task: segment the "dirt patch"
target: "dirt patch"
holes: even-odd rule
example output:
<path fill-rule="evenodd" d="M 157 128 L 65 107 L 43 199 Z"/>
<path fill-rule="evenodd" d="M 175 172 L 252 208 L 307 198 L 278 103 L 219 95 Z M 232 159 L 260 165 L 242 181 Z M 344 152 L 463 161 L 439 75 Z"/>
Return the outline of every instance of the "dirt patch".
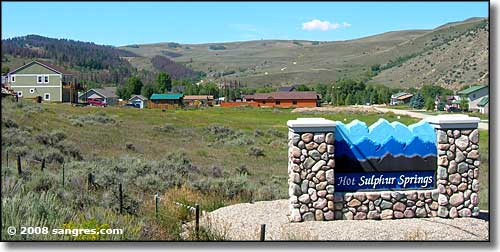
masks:
<path fill-rule="evenodd" d="M 354 106 L 339 106 L 335 107 L 331 106 L 322 107 L 302 108 L 297 108 L 291 111 L 293 113 L 310 113 L 314 114 L 329 113 L 348 113 L 352 114 L 367 113 L 380 113 L 380 114 L 384 113 L 377 110 L 370 106 L 356 105 L 352 105 Z"/>

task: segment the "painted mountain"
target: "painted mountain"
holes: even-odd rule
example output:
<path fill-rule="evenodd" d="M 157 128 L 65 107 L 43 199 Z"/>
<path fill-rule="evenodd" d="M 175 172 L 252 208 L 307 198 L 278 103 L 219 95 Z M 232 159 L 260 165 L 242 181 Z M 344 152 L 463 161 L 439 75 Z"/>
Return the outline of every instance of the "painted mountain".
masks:
<path fill-rule="evenodd" d="M 365 123 L 358 120 L 355 120 L 348 124 L 337 122 L 336 130 L 335 151 L 336 173 L 382 172 L 411 171 L 435 171 L 437 158 L 436 137 L 434 129 L 430 124 L 423 120 L 418 123 L 407 126 L 398 122 L 389 123 L 386 119 L 380 119 L 375 123 L 368 127 Z"/>

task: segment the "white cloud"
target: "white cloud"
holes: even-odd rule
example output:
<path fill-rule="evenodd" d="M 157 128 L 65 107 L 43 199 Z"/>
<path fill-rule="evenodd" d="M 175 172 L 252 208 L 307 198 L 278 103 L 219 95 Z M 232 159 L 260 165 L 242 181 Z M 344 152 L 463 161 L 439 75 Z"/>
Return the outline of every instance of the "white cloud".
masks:
<path fill-rule="evenodd" d="M 346 22 L 343 22 L 343 24 L 335 23 L 331 23 L 328 21 L 322 21 L 318 19 L 313 19 L 313 20 L 306 22 L 302 24 L 302 29 L 311 31 L 314 30 L 319 30 L 324 31 L 333 30 L 337 29 L 341 27 L 349 27 L 352 25 Z"/>

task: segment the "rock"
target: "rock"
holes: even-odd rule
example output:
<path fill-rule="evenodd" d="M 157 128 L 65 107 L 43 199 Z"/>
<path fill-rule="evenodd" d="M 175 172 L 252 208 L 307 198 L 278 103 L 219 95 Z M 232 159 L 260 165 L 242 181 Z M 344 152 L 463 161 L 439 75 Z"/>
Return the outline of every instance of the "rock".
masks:
<path fill-rule="evenodd" d="M 316 190 L 325 190 L 327 185 L 327 182 L 325 181 L 323 182 L 321 182 L 316 185 Z"/>
<path fill-rule="evenodd" d="M 407 218 L 413 218 L 415 215 L 414 211 L 410 209 L 408 209 L 404 211 L 404 216 Z"/>
<path fill-rule="evenodd" d="M 321 198 L 323 198 L 327 195 L 327 191 L 325 190 L 321 190 L 317 192 L 317 196 Z"/>
<path fill-rule="evenodd" d="M 316 209 L 322 209 L 327 206 L 327 200 L 323 198 L 318 198 L 318 200 L 317 201 L 313 203 L 313 207 Z"/>
<path fill-rule="evenodd" d="M 445 131 L 441 130 L 437 130 L 437 139 L 439 144 L 444 144 L 448 142 L 448 137 Z"/>
<path fill-rule="evenodd" d="M 368 212 L 368 207 L 366 205 L 362 205 L 358 207 L 357 210 L 359 212 L 364 212 L 364 213 Z"/>
<path fill-rule="evenodd" d="M 324 153 L 321 155 L 321 159 L 325 161 L 328 161 L 329 159 L 329 158 L 327 153 Z"/>
<path fill-rule="evenodd" d="M 315 218 L 313 213 L 312 212 L 308 212 L 303 215 L 303 220 L 306 221 L 314 221 Z"/>
<path fill-rule="evenodd" d="M 421 207 L 417 207 L 416 212 L 416 216 L 420 218 L 428 217 L 427 216 L 427 212 L 425 208 Z"/>
<path fill-rule="evenodd" d="M 449 203 L 453 206 L 457 206 L 463 203 L 464 202 L 463 193 L 455 193 L 450 197 Z"/>
<path fill-rule="evenodd" d="M 379 206 L 382 200 L 382 198 L 378 198 L 378 199 L 374 201 L 374 205 L 377 206 Z"/>
<path fill-rule="evenodd" d="M 294 133 L 292 137 L 292 144 L 296 146 L 300 140 L 300 136 L 301 135 L 297 134 Z"/>
<path fill-rule="evenodd" d="M 319 170 L 316 174 L 316 178 L 320 181 L 324 181 L 326 180 L 325 171 L 321 170 Z"/>
<path fill-rule="evenodd" d="M 300 186 L 294 183 L 292 183 L 289 187 L 289 196 L 294 196 L 292 195 L 298 196 L 302 195 L 301 189 Z"/>
<path fill-rule="evenodd" d="M 301 205 L 300 209 L 300 213 L 304 213 L 309 211 L 309 207 L 308 209 L 307 205 Z"/>
<path fill-rule="evenodd" d="M 393 212 L 394 218 L 399 219 L 404 218 L 404 213 L 399 211 L 395 211 Z"/>
<path fill-rule="evenodd" d="M 324 213 L 324 219 L 328 221 L 333 220 L 334 220 L 334 212 L 332 211 L 328 211 Z"/>
<path fill-rule="evenodd" d="M 460 137 L 461 133 L 460 130 L 453 130 L 453 134 L 454 138 L 456 138 Z"/>
<path fill-rule="evenodd" d="M 308 152 L 308 155 L 312 158 L 317 161 L 321 159 L 321 154 L 316 150 L 312 150 Z"/>
<path fill-rule="evenodd" d="M 380 213 L 379 213 L 376 211 L 369 211 L 367 215 L 367 219 L 371 219 L 375 220 L 380 219 Z"/>
<path fill-rule="evenodd" d="M 459 163 L 465 160 L 465 156 L 464 156 L 463 152 L 462 152 L 459 150 L 457 150 L 455 154 L 455 162 Z"/>
<path fill-rule="evenodd" d="M 399 211 L 402 212 L 406 209 L 406 205 L 400 202 L 396 202 L 393 206 L 393 210 Z"/>
<path fill-rule="evenodd" d="M 405 194 L 407 199 L 412 200 L 416 200 L 417 198 L 417 193 L 413 191 L 414 192 L 406 192 Z"/>
<path fill-rule="evenodd" d="M 475 206 L 478 205 L 479 201 L 478 200 L 478 194 L 476 193 L 472 193 L 470 196 L 471 204 Z"/>
<path fill-rule="evenodd" d="M 455 184 L 453 185 L 457 185 L 461 183 L 461 175 L 457 173 L 450 175 L 449 178 L 450 183 Z"/>
<path fill-rule="evenodd" d="M 449 161 L 450 160 L 454 160 L 455 158 L 455 153 L 451 151 L 448 151 L 447 150 L 446 155 Z"/>
<path fill-rule="evenodd" d="M 402 200 L 403 194 L 399 192 L 391 192 L 391 195 L 392 199 L 396 199 L 394 200 L 399 201 L 401 198 Z"/>
<path fill-rule="evenodd" d="M 308 191 L 309 185 L 309 181 L 307 180 L 303 180 L 301 184 L 301 192 L 303 193 L 307 193 Z"/>
<path fill-rule="evenodd" d="M 327 153 L 332 154 L 334 153 L 335 149 L 334 145 L 330 145 L 332 144 L 328 145 L 327 146 Z"/>
<path fill-rule="evenodd" d="M 332 169 L 328 169 L 330 170 L 327 170 L 325 174 L 326 176 L 326 180 L 328 183 L 329 184 L 334 184 L 334 170 Z"/>
<path fill-rule="evenodd" d="M 361 205 L 362 203 L 357 199 L 353 199 L 347 203 L 347 206 L 352 207 L 356 207 Z"/>
<path fill-rule="evenodd" d="M 435 190 L 433 190 L 431 194 L 431 198 L 433 201 L 437 201 L 438 200 L 439 192 Z"/>
<path fill-rule="evenodd" d="M 381 194 L 381 198 L 386 200 L 390 200 L 391 199 L 391 195 L 390 192 L 382 192 Z"/>
<path fill-rule="evenodd" d="M 308 194 L 301 194 L 303 195 L 299 196 L 298 200 L 302 203 L 306 203 L 305 204 L 309 203 L 311 199 L 310 200 L 310 195 Z"/>
<path fill-rule="evenodd" d="M 424 205 L 425 203 L 424 202 L 419 200 L 419 201 L 416 202 L 416 206 L 419 207 L 425 206 Z"/>
<path fill-rule="evenodd" d="M 368 200 L 373 201 L 379 198 L 380 196 L 380 194 L 375 192 L 369 192 L 371 193 L 367 193 L 366 196 Z"/>
<path fill-rule="evenodd" d="M 355 220 L 362 220 L 366 219 L 366 213 L 362 212 L 357 212 L 355 216 L 352 218 Z"/>
<path fill-rule="evenodd" d="M 362 202 L 366 200 L 366 194 L 364 193 L 358 192 L 360 193 L 356 192 L 358 193 L 354 193 L 353 197 L 356 199 L 357 199 Z"/>
<path fill-rule="evenodd" d="M 301 148 L 302 149 L 306 148 L 305 147 L 305 143 L 303 141 L 299 141 L 297 145 L 297 147 Z"/>
<path fill-rule="evenodd" d="M 456 172 L 457 170 L 457 164 L 455 160 L 451 160 L 449 163 L 448 169 L 448 173 L 451 174 Z"/>
<path fill-rule="evenodd" d="M 311 142 L 312 138 L 313 140 L 313 134 L 311 133 L 305 133 L 301 135 L 301 139 L 304 143 L 308 143 Z"/>
<path fill-rule="evenodd" d="M 464 192 L 467 188 L 468 184 L 466 183 L 461 183 L 458 187 L 458 191 Z"/>
<path fill-rule="evenodd" d="M 413 207 L 415 205 L 415 201 L 409 200 L 407 200 L 406 205 L 408 207 Z"/>
<path fill-rule="evenodd" d="M 307 169 L 311 169 L 314 165 L 316 163 L 315 160 L 309 157 L 308 157 L 303 164 L 304 168 Z"/>
<path fill-rule="evenodd" d="M 448 217 L 448 210 L 446 206 L 439 206 L 438 211 L 438 216 L 444 218 Z"/>
<path fill-rule="evenodd" d="M 330 168 L 334 168 L 335 164 L 335 163 L 334 159 L 330 159 L 328 162 L 327 166 Z"/>
<path fill-rule="evenodd" d="M 458 164 L 458 170 L 457 168 L 458 173 L 463 173 L 467 171 L 469 166 L 467 163 L 463 162 Z"/>
<path fill-rule="evenodd" d="M 438 198 L 438 204 L 441 206 L 446 206 L 448 203 L 448 197 L 443 194 L 440 194 Z"/>
<path fill-rule="evenodd" d="M 334 141 L 335 137 L 333 133 L 327 133 L 325 136 L 325 142 L 328 144 L 334 144 Z"/>
<path fill-rule="evenodd" d="M 322 221 L 324 216 L 323 215 L 323 211 L 321 210 L 316 210 L 315 213 L 315 220 L 318 221 Z"/>
<path fill-rule="evenodd" d="M 295 164 L 291 164 L 291 170 L 294 172 L 300 172 L 300 170 L 301 170 L 299 165 Z"/>
<path fill-rule="evenodd" d="M 438 148 L 439 150 L 443 150 L 445 151 L 449 149 L 450 144 L 446 144 L 448 143 L 444 144 L 438 144 Z"/>
<path fill-rule="evenodd" d="M 450 218 L 454 218 L 458 217 L 458 212 L 456 208 L 457 207 L 452 207 L 449 211 L 449 216 Z"/>
<path fill-rule="evenodd" d="M 393 210 L 389 209 L 388 209 L 381 211 L 380 218 L 383 220 L 392 219 L 393 217 Z"/>
<path fill-rule="evenodd" d="M 298 203 L 298 199 L 297 196 L 290 196 L 289 201 L 291 204 L 297 204 Z"/>
<path fill-rule="evenodd" d="M 479 158 L 479 154 L 478 150 L 473 150 L 469 152 L 467 156 L 467 158 L 473 159 L 477 159 Z"/>
<path fill-rule="evenodd" d="M 305 149 L 310 150 L 316 149 L 318 145 L 318 144 L 314 142 L 311 142 L 305 145 Z"/>
<path fill-rule="evenodd" d="M 461 217 L 470 217 L 472 215 L 472 211 L 468 208 L 464 208 L 458 211 L 458 215 Z"/>
<path fill-rule="evenodd" d="M 327 147 L 326 143 L 322 143 L 318 146 L 317 151 L 322 154 L 326 152 L 327 148 Z"/>
<path fill-rule="evenodd" d="M 301 178 L 299 173 L 292 172 L 290 175 L 291 181 L 293 181 L 293 182 L 298 184 L 301 183 Z"/>
<path fill-rule="evenodd" d="M 469 140 L 474 144 L 478 144 L 479 140 L 479 133 L 478 129 L 474 129 L 476 130 L 473 130 L 469 136 Z"/>
<path fill-rule="evenodd" d="M 455 144 L 459 149 L 463 151 L 466 150 L 469 144 L 469 138 L 466 136 L 462 135 L 461 137 L 457 138 L 456 137 Z"/>
<path fill-rule="evenodd" d="M 383 200 L 380 205 L 381 209 L 391 209 L 393 205 L 393 203 L 389 201 Z"/>
<path fill-rule="evenodd" d="M 477 179 L 473 179 L 472 185 L 472 189 L 475 193 L 476 192 L 479 190 L 479 181 Z"/>
<path fill-rule="evenodd" d="M 442 155 L 444 156 L 439 156 L 438 159 L 437 164 L 440 166 L 446 166 L 448 165 L 448 161 L 447 156 L 446 156 Z"/>
<path fill-rule="evenodd" d="M 319 170 L 320 170 L 321 167 L 327 163 L 323 160 L 320 160 L 314 164 L 311 169 L 312 169 L 313 172 L 315 172 Z M 306 161 L 307 163 L 307 160 Z"/>
<path fill-rule="evenodd" d="M 447 170 L 447 168 L 443 166 L 438 166 L 437 171 L 437 175 L 438 179 L 446 179 L 448 175 Z M 445 158 L 447 157 L 445 156 L 441 156 Z"/>
<path fill-rule="evenodd" d="M 353 220 L 353 216 L 354 216 L 352 212 L 348 211 L 348 212 L 343 213 L 342 218 L 344 220 Z"/>
<path fill-rule="evenodd" d="M 319 144 L 324 142 L 325 138 L 325 134 L 323 133 L 315 133 L 314 136 L 314 142 L 318 143 Z"/>
<path fill-rule="evenodd" d="M 334 192 L 334 186 L 332 185 L 328 185 L 326 188 L 327 193 L 329 194 L 333 194 Z"/>
<path fill-rule="evenodd" d="M 291 153 L 293 157 L 298 158 L 301 156 L 301 149 L 297 147 L 293 146 L 291 149 Z"/>
<path fill-rule="evenodd" d="M 344 196 L 344 200 L 347 202 L 351 200 L 353 196 L 353 194 L 351 193 L 345 193 Z"/>

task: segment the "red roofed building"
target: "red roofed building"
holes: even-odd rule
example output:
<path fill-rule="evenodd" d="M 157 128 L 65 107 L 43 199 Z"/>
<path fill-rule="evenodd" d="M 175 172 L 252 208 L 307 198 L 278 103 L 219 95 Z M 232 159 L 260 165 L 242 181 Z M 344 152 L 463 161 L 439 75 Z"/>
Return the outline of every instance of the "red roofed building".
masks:
<path fill-rule="evenodd" d="M 280 107 L 284 108 L 293 107 L 317 107 L 321 99 L 321 95 L 313 91 L 301 91 L 303 92 L 296 91 L 291 92 L 278 92 L 264 93 L 260 93 L 253 95 L 248 95 L 244 96 L 244 101 L 256 102 L 262 107 Z"/>

